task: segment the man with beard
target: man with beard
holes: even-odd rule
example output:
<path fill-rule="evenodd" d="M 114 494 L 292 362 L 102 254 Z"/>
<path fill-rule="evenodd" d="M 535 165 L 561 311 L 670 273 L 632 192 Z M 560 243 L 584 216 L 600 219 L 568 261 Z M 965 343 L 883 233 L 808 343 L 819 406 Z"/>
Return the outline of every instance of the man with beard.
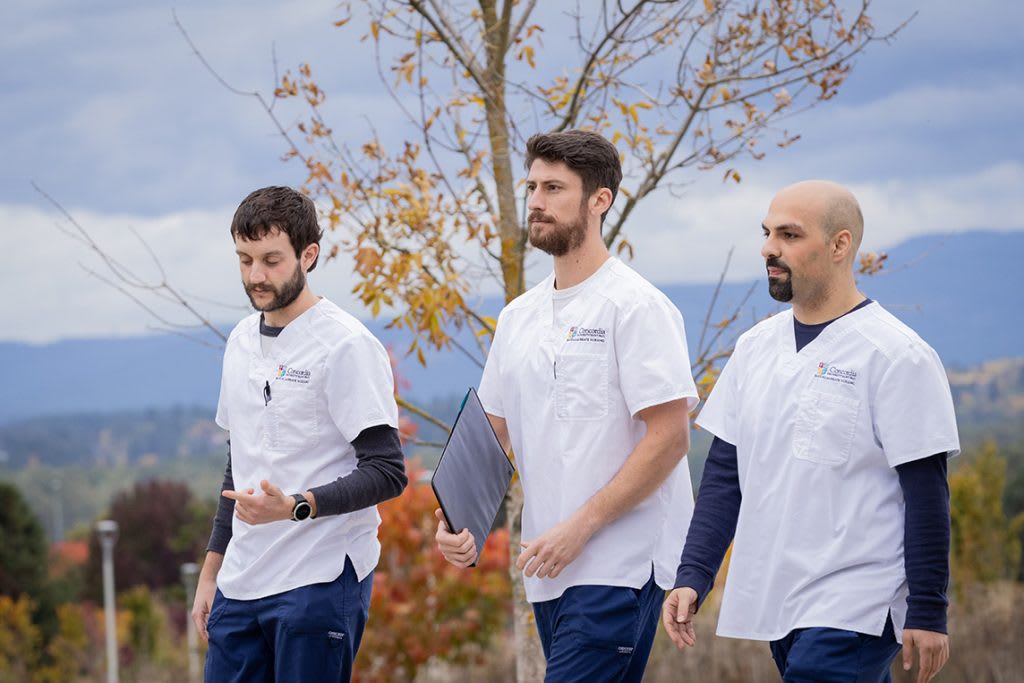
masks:
<path fill-rule="evenodd" d="M 514 451 L 523 488 L 522 549 L 515 566 L 523 571 L 527 598 L 532 604 L 547 664 L 546 681 L 640 681 L 649 655 L 664 589 L 670 586 L 692 505 L 689 471 L 683 459 L 689 446 L 688 413 L 698 396 L 691 375 L 682 316 L 666 296 L 609 253 L 601 236 L 601 224 L 615 197 L 622 174 L 614 145 L 594 132 L 572 131 L 533 136 L 527 143 L 529 243 L 554 256 L 554 272 L 501 311 L 479 389 L 479 396 L 502 445 Z M 474 562 L 478 553 L 468 529 L 450 534 L 438 509 L 437 543 L 450 563 L 464 567 Z"/>
<path fill-rule="evenodd" d="M 783 681 L 890 681 L 889 667 L 902 646 L 904 669 L 910 670 L 916 648 L 919 662 L 918 683 L 926 683 L 949 658 L 946 617 L 950 528 L 946 459 L 960 452 L 950 387 L 938 356 L 918 335 L 858 290 L 852 270 L 863 233 L 862 213 L 852 193 L 833 182 L 809 181 L 787 187 L 774 198 L 762 225 L 769 294 L 793 307 L 758 324 L 741 337 L 696 422 L 714 435 L 673 591 L 665 602 L 662 622 L 679 649 L 695 644 L 692 617 L 710 591 L 730 541 L 733 547 L 719 618 L 717 635 L 768 641 Z"/>
<path fill-rule="evenodd" d="M 245 291 L 257 312 L 241 321 L 230 334 L 225 351 L 216 423 L 229 432 L 229 453 L 220 502 L 191 613 L 199 633 L 209 642 L 205 678 L 210 682 L 285 681 L 348 681 L 368 614 L 373 574 L 379 555 L 377 503 L 400 494 L 406 484 L 390 362 L 385 349 L 358 320 L 310 290 L 306 276 L 317 264 L 321 234 L 313 201 L 288 187 L 267 187 L 251 193 L 236 210 L 231 226 Z"/>

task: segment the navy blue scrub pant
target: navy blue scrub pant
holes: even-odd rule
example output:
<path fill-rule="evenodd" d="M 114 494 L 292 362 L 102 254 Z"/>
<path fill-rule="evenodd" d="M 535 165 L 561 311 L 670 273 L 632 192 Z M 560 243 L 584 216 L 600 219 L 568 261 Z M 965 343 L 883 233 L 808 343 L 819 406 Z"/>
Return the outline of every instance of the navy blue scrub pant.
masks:
<path fill-rule="evenodd" d="M 207 683 L 231 683 L 346 682 L 350 680 L 354 661 L 368 616 L 373 577 L 372 572 L 360 582 L 350 561 L 346 559 L 344 572 L 332 582 L 309 585 L 256 600 L 236 600 L 225 598 L 218 589 L 207 622 L 209 645 L 204 678 Z"/>
<path fill-rule="evenodd" d="M 642 589 L 590 585 L 569 587 L 558 599 L 533 604 L 538 631 L 547 663 L 545 683 L 585 682 L 590 683 L 632 683 L 641 682 L 656 632 L 664 591 L 656 585 L 653 576 Z"/>
<path fill-rule="evenodd" d="M 891 683 L 890 668 L 892 662 L 901 649 L 895 638 L 892 621 L 889 617 L 881 636 L 875 636 L 833 628 L 808 628 L 794 630 L 785 637 L 770 644 L 772 655 L 785 683 Z"/>

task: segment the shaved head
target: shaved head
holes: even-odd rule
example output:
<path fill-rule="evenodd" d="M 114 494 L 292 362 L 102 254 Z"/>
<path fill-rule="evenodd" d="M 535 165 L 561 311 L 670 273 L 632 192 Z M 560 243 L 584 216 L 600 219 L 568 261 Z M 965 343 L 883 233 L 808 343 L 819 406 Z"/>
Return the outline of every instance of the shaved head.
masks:
<path fill-rule="evenodd" d="M 810 180 L 790 185 L 776 194 L 762 223 L 765 240 L 761 253 L 765 259 L 770 295 L 778 301 L 791 302 L 799 319 L 808 323 L 831 319 L 819 316 L 825 313 L 839 315 L 854 305 L 859 294 L 854 273 L 857 254 L 863 235 L 863 219 L 857 200 L 849 190 L 832 181 Z"/>
<path fill-rule="evenodd" d="M 809 180 L 796 183 L 785 188 L 777 194 L 777 198 L 790 200 L 805 206 L 811 214 L 817 218 L 826 240 L 830 240 L 843 229 L 850 232 L 852 244 L 851 257 L 855 257 L 859 249 L 863 236 L 863 216 L 857 199 L 848 189 L 835 182 L 823 180 Z"/>

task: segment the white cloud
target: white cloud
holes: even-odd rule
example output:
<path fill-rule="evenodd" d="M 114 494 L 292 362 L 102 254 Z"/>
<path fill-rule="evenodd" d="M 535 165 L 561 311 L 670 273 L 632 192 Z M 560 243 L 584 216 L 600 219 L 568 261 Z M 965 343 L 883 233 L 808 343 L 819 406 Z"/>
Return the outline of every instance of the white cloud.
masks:
<path fill-rule="evenodd" d="M 681 200 L 662 194 L 638 210 L 625 234 L 635 248 L 634 268 L 655 282 L 705 282 L 718 278 L 730 248 L 735 247 L 728 279 L 743 280 L 761 276 L 763 269 L 760 248 L 762 240 L 760 225 L 774 192 L 802 177 L 790 177 L 770 186 L 762 179 L 735 186 L 705 180 L 692 186 Z M 927 178 L 896 178 L 873 182 L 857 182 L 848 184 L 861 203 L 866 222 L 864 245 L 865 250 L 885 250 L 918 235 L 986 229 L 1001 230 L 1024 230 L 1024 163 L 1006 162 L 971 173 Z"/>
<path fill-rule="evenodd" d="M 0 318 L 6 321 L 0 340 L 42 342 L 63 338 L 143 334 L 158 323 L 120 292 L 88 275 L 79 264 L 103 272 L 100 260 L 58 230 L 56 213 L 22 205 L 0 205 L 0 224 L 8 249 L 3 281 L 6 293 L 0 300 Z M 699 181 L 681 200 L 661 194 L 639 208 L 625 234 L 637 250 L 632 266 L 653 282 L 707 282 L 718 277 L 730 247 L 735 247 L 729 280 L 747 280 L 762 275 L 760 222 L 777 187 L 755 182 L 731 185 Z M 248 311 L 227 229 L 233 209 L 179 212 L 151 218 L 123 215 L 107 215 L 76 208 L 70 212 L 113 255 L 150 282 L 159 281 L 159 272 L 131 230 L 137 231 L 157 253 L 170 283 L 187 295 L 205 315 L 221 323 L 237 320 Z M 917 235 L 978 229 L 1024 230 L 1024 163 L 1004 163 L 975 173 L 921 180 L 896 179 L 852 185 L 866 216 L 865 249 L 884 250 Z M 350 293 L 355 280 L 348 257 L 321 266 L 311 275 L 311 287 L 362 318 L 368 315 Z M 550 258 L 534 250 L 527 261 L 530 285 L 550 272 Z M 482 278 L 474 291 L 491 296 L 499 293 L 490 278 Z M 175 306 L 157 306 L 178 321 L 189 320 Z M 234 305 L 234 309 L 211 304 L 208 300 Z"/>
<path fill-rule="evenodd" d="M 161 324 L 126 296 L 87 273 L 85 268 L 110 276 L 99 257 L 57 229 L 65 222 L 55 213 L 24 205 L 0 205 L 0 224 L 7 246 L 3 281 L 6 292 L 0 300 L 0 319 L 6 321 L 0 340 L 42 343 L 62 338 L 130 335 L 147 333 Z M 119 260 L 147 283 L 160 283 L 160 271 L 132 231 L 137 232 L 155 252 L 166 273 L 166 281 L 184 294 L 201 313 L 216 323 L 230 323 L 248 314 L 248 302 L 241 287 L 232 242 L 228 232 L 232 210 L 182 212 L 151 218 L 122 215 L 103 215 L 89 210 L 71 209 L 76 221 L 87 229 L 107 254 Z M 360 307 L 350 294 L 353 281 L 349 260 L 340 258 L 328 264 L 320 264 L 309 279 L 314 290 L 359 315 Z M 174 322 L 186 324 L 195 321 L 178 306 L 163 302 L 151 295 L 142 294 L 143 300 Z"/>

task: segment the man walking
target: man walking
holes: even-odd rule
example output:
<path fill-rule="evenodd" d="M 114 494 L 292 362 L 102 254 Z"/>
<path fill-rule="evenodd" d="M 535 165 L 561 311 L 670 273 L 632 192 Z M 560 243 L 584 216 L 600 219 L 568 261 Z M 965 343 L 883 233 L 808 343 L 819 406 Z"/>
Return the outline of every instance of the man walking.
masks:
<path fill-rule="evenodd" d="M 379 555 L 377 503 L 400 494 L 407 482 L 398 434 L 392 372 L 386 350 L 358 320 L 310 290 L 306 276 L 317 264 L 321 234 L 313 201 L 288 187 L 267 187 L 251 193 L 236 210 L 231 227 L 245 290 L 257 312 L 236 325 L 227 342 L 216 422 L 231 435 L 222 495 L 191 615 L 201 635 L 209 641 L 205 679 L 212 683 L 263 681 L 348 682 L 368 614 L 373 574 Z"/>
<path fill-rule="evenodd" d="M 503 446 L 515 452 L 524 494 L 522 521 L 523 550 L 518 559 L 547 662 L 546 681 L 641 681 L 655 632 L 663 588 L 671 585 L 676 559 L 692 508 L 690 477 L 684 459 L 689 444 L 688 411 L 696 402 L 681 314 L 667 297 L 609 253 L 601 237 L 601 224 L 615 197 L 622 174 L 616 147 L 595 132 L 570 131 L 533 136 L 527 143 L 529 238 L 532 245 L 554 256 L 554 273 L 502 310 L 480 384 L 479 397 Z M 457 566 L 471 565 L 478 553 L 468 530 L 450 534 L 438 510 L 437 542 L 444 557 Z"/>
<path fill-rule="evenodd" d="M 937 354 L 913 331 L 856 289 L 853 267 L 863 232 L 863 217 L 851 192 L 832 182 L 810 181 L 789 186 L 774 197 L 762 226 L 769 291 L 776 300 L 792 303 L 791 309 L 767 319 L 741 336 L 697 422 L 714 436 L 673 591 L 662 609 L 665 629 L 679 648 L 695 645 L 692 617 L 711 589 L 729 543 L 735 538 L 718 625 L 718 635 L 767 641 L 784 681 L 890 681 L 889 668 L 902 643 L 904 669 L 910 669 L 915 649 L 919 656 L 919 683 L 926 683 L 948 659 L 946 617 L 950 528 L 946 461 L 960 450 L 948 380 Z"/>

